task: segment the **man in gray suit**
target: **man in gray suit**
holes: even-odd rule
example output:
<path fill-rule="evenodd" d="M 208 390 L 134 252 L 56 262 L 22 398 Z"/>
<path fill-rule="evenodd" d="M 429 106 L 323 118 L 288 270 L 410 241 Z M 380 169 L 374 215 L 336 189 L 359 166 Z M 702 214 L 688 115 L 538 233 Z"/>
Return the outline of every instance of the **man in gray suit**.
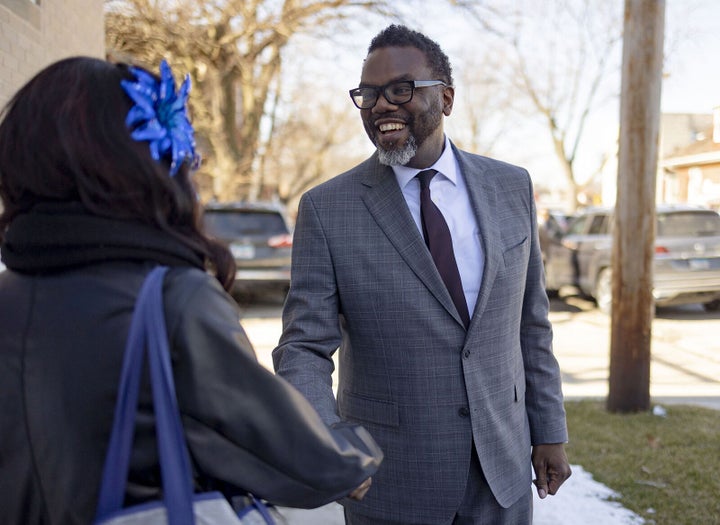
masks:
<path fill-rule="evenodd" d="M 443 133 L 443 117 L 451 114 L 454 95 L 450 62 L 437 44 L 420 33 L 393 24 L 372 40 L 362 71 L 360 87 L 349 92 L 378 151 L 358 166 L 307 192 L 300 202 L 294 240 L 291 286 L 283 314 L 283 334 L 273 354 L 275 369 L 309 399 L 328 424 L 362 423 L 385 451 L 385 459 L 363 501 L 343 501 L 347 524 L 528 524 L 532 522 L 531 462 L 539 497 L 554 494 L 571 473 L 562 443 L 568 441 L 559 368 L 554 356 L 531 180 L 525 169 L 458 150 Z M 451 248 L 432 256 L 423 234 L 429 213 L 416 173 L 432 167 L 429 190 L 451 233 Z M 451 259 L 462 298 L 454 301 L 440 265 Z M 339 382 L 336 401 L 332 387 L 333 355 L 339 348 Z"/>

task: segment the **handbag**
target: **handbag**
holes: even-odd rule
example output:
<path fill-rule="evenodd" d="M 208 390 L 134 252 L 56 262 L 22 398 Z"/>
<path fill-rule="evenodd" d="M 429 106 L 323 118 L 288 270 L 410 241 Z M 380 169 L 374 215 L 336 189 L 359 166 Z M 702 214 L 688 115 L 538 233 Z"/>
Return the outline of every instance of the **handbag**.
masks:
<path fill-rule="evenodd" d="M 147 524 L 192 525 L 196 523 L 204 525 L 273 525 L 277 523 L 271 512 L 278 512 L 250 494 L 242 498 L 245 503 L 243 508 L 236 511 L 219 491 L 194 494 L 189 455 L 178 408 L 172 372 L 163 307 L 162 290 L 163 280 L 168 268 L 160 266 L 151 270 L 141 287 L 133 314 L 125 350 L 111 436 L 103 470 L 95 523 L 107 525 L 138 525 Z M 150 377 L 156 424 L 157 444 L 161 475 L 163 499 L 122 508 L 127 481 L 142 367 L 146 348 L 150 367 Z"/>

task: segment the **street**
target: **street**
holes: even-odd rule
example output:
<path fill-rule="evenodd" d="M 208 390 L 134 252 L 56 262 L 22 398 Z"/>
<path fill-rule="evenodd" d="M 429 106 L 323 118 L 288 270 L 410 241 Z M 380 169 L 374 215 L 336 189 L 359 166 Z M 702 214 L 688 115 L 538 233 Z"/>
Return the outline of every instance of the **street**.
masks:
<path fill-rule="evenodd" d="M 720 409 L 720 312 L 705 312 L 699 304 L 658 309 L 652 328 L 651 395 L 654 403 L 691 403 Z M 563 389 L 566 399 L 593 398 L 605 398 L 608 391 L 610 317 L 598 311 L 591 302 L 576 296 L 567 296 L 560 299 L 552 299 L 550 316 L 554 331 L 554 350 L 563 373 Z M 242 306 L 242 323 L 262 363 L 272 370 L 271 352 L 279 339 L 281 328 L 281 304 L 277 299 L 266 302 L 256 302 Z"/>

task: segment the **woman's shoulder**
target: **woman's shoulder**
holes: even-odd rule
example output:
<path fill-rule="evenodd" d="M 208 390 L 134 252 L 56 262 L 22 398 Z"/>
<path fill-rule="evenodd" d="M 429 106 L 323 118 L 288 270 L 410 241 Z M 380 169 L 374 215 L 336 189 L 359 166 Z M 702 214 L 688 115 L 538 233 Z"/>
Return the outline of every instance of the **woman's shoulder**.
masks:
<path fill-rule="evenodd" d="M 188 299 L 193 296 L 203 295 L 202 296 L 226 299 L 231 299 L 226 293 L 217 279 L 210 273 L 194 267 L 171 267 L 165 278 L 164 294 L 171 296 L 182 303 L 182 299 Z"/>
<path fill-rule="evenodd" d="M 171 267 L 166 276 L 164 287 L 164 299 L 166 310 L 170 316 L 182 316 L 192 312 L 205 313 L 209 310 L 220 316 L 227 316 L 235 318 L 238 316 L 237 304 L 223 288 L 215 277 L 206 271 L 191 267 Z"/>

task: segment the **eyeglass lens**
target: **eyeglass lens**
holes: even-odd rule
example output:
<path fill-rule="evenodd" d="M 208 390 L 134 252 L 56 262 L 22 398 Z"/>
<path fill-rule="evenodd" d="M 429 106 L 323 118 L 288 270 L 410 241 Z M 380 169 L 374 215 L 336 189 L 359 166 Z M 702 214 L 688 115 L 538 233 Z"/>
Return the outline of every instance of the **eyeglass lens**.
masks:
<path fill-rule="evenodd" d="M 364 109 L 373 107 L 376 103 L 382 90 L 383 95 L 388 102 L 392 104 L 404 104 L 412 100 L 414 85 L 412 81 L 399 81 L 380 87 L 366 87 L 358 88 L 352 92 L 352 96 L 357 106 Z"/>

